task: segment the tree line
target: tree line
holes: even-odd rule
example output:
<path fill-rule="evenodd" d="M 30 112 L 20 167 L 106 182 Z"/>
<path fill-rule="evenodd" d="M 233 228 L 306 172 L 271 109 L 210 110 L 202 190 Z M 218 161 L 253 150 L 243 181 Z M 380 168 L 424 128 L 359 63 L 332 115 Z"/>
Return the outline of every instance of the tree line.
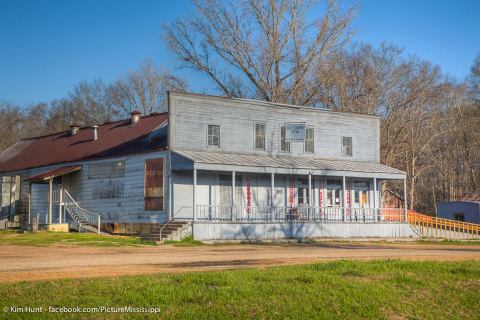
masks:
<path fill-rule="evenodd" d="M 360 9 L 356 3 L 345 9 L 340 2 L 332 0 L 321 2 L 306 0 L 250 0 L 242 1 L 194 0 L 194 11 L 170 24 L 163 25 L 162 39 L 177 58 L 180 67 L 192 69 L 204 75 L 211 80 L 217 94 L 332 109 L 333 110 L 374 114 L 381 117 L 381 161 L 385 164 L 406 171 L 408 175 L 409 207 L 423 212 L 434 213 L 437 202 L 451 200 L 466 192 L 480 192 L 480 53 L 474 61 L 468 77 L 459 80 L 442 73 L 439 67 L 418 57 L 406 55 L 401 48 L 389 43 L 377 46 L 355 42 L 351 24 Z M 5 103 L 0 106 L 0 121 L 8 126 L 0 142 L 0 149 L 4 149 L 22 137 L 66 129 L 73 122 L 88 125 L 118 118 L 137 108 L 145 114 L 165 109 L 165 90 L 188 90 L 187 81 L 169 72 L 155 68 L 151 62 L 146 62 L 137 70 L 109 84 L 99 80 L 79 83 L 67 97 L 47 104 L 41 103 L 25 108 Z M 401 194 L 401 185 L 390 183 L 384 187 Z M 323 13 L 312 18 L 312 12 Z"/>

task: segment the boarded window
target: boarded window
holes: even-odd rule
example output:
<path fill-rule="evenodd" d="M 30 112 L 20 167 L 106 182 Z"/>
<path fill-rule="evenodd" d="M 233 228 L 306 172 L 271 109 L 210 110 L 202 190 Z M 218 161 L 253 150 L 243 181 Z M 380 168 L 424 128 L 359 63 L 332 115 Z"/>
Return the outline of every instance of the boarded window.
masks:
<path fill-rule="evenodd" d="M 106 179 L 104 180 L 100 180 L 95 182 L 95 183 L 92 187 L 92 191 L 93 199 L 114 199 L 123 198 L 124 194 L 124 179 Z"/>
<path fill-rule="evenodd" d="M 88 179 L 99 179 L 112 178 L 125 177 L 125 161 L 116 161 L 114 162 L 109 162 L 89 164 L 88 167 Z"/>
<path fill-rule="evenodd" d="M 145 194 L 144 198 L 145 202 L 145 209 L 150 211 L 155 210 L 163 210 L 164 206 L 164 191 L 163 162 L 163 158 L 159 158 L 157 159 L 152 159 L 146 160 L 145 165 Z"/>
<path fill-rule="evenodd" d="M 342 137 L 342 156 L 352 156 L 353 154 L 353 150 L 352 137 Z"/>

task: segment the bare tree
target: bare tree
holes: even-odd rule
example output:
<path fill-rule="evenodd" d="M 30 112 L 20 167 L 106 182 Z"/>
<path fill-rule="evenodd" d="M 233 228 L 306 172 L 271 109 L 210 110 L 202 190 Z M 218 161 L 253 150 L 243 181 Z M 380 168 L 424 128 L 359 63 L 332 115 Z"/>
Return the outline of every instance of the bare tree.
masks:
<path fill-rule="evenodd" d="M 311 20 L 307 19 L 307 14 L 319 7 L 317 1 L 291 0 L 250 0 L 226 2 L 219 0 L 196 0 L 195 5 L 195 14 L 178 20 L 172 24 L 164 26 L 163 39 L 184 65 L 209 76 L 224 95 L 231 96 L 254 97 L 269 101 L 304 105 L 311 103 L 319 88 L 316 82 L 315 71 L 327 56 L 335 49 L 343 46 L 350 39 L 349 25 L 358 8 L 355 4 L 344 13 L 336 1 L 330 0 L 325 3 L 324 16 Z"/>
<path fill-rule="evenodd" d="M 166 92 L 170 90 L 185 91 L 187 87 L 186 81 L 179 78 L 166 71 L 156 68 L 150 60 L 146 60 L 140 67 L 138 71 L 132 72 L 116 81 L 109 89 L 109 96 L 114 106 L 116 112 L 120 114 L 125 115 L 134 110 L 138 110 L 147 115 L 153 112 L 166 111 Z"/>

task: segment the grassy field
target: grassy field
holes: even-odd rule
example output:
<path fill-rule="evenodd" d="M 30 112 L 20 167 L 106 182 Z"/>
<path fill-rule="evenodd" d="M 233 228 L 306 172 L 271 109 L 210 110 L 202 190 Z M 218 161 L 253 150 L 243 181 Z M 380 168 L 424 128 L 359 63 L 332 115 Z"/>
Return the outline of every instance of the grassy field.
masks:
<path fill-rule="evenodd" d="M 94 234 L 90 233 L 70 233 L 52 232 L 20 233 L 12 231 L 1 230 L 0 233 L 0 245 L 18 245 L 41 246 L 56 244 L 74 245 L 97 246 L 111 247 L 112 246 L 130 246 L 155 245 L 155 242 L 145 241 L 137 237 L 115 236 Z"/>
<path fill-rule="evenodd" d="M 105 313 L 63 314 L 43 313 L 39 315 L 42 319 L 57 318 L 121 319 L 138 317 L 193 319 L 316 319 L 320 318 L 331 319 L 478 319 L 480 307 L 480 263 L 471 261 L 463 262 L 412 262 L 392 260 L 379 260 L 368 262 L 343 261 L 296 266 L 197 273 L 171 274 L 78 280 L 62 280 L 47 282 L 28 282 L 0 285 L 0 308 L 15 306 L 46 307 L 50 306 L 109 307 L 159 307 L 159 314 L 133 314 Z M 23 318 L 25 314 L 0 312 L 0 317 L 7 319 Z"/>

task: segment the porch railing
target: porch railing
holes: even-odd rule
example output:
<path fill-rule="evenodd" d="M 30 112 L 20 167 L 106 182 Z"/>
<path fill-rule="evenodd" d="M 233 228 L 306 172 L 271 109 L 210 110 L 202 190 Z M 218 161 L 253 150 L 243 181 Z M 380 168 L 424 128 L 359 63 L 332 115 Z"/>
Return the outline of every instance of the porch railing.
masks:
<path fill-rule="evenodd" d="M 284 222 L 293 221 L 304 222 L 308 221 L 321 222 L 361 222 L 365 223 L 384 222 L 405 222 L 405 214 L 403 209 L 397 208 L 353 208 L 331 207 L 282 207 L 260 206 L 223 206 L 197 205 L 196 210 L 196 218 L 198 221 L 213 222 Z"/>

